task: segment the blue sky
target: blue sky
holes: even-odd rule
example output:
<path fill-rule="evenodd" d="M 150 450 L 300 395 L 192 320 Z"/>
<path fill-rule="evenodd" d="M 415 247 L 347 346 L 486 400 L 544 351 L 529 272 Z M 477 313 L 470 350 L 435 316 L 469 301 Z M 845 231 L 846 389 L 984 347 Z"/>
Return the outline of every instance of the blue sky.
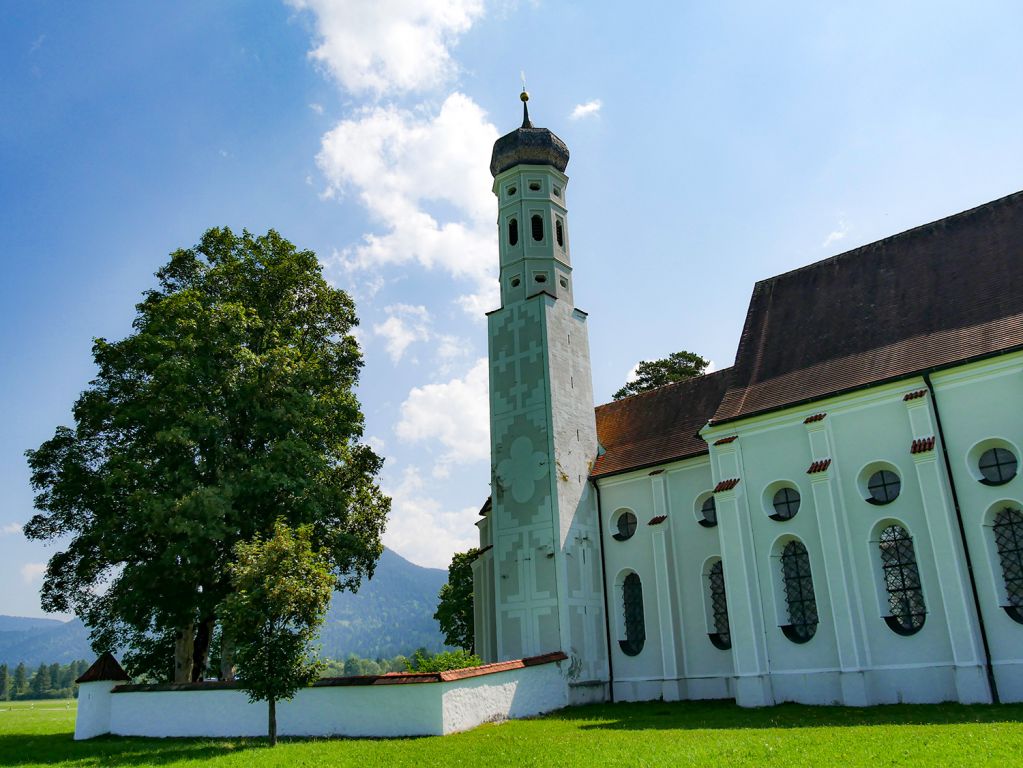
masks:
<path fill-rule="evenodd" d="M 37 593 L 48 548 L 24 540 L 19 531 L 33 510 L 23 451 L 48 439 L 92 374 L 91 339 L 128 333 L 135 303 L 171 250 L 193 244 L 210 225 L 277 231 L 321 256 L 328 278 L 357 297 L 366 362 L 361 388 L 369 439 L 388 460 L 381 484 L 395 499 L 385 543 L 415 562 L 437 567 L 474 542 L 476 511 L 488 493 L 485 311 L 496 306 L 495 212 L 487 167 L 491 143 L 520 122 L 519 73 L 526 72 L 533 121 L 556 131 L 571 147 L 568 199 L 577 303 L 589 313 L 595 393 L 606 401 L 638 361 L 689 348 L 724 366 L 731 364 L 753 282 L 1023 188 L 1023 67 L 1018 42 L 1023 6 L 1015 2 L 710 3 L 390 0 L 51 3 L 7 0 L 0 32 L 0 408 L 0 614 L 40 615 Z"/>

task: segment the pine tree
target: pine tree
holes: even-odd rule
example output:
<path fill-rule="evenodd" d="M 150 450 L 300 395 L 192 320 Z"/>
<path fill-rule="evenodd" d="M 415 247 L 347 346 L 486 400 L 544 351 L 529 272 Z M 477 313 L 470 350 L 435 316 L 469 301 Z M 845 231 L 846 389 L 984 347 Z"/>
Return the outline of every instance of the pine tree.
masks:
<path fill-rule="evenodd" d="M 0 701 L 7 701 L 10 697 L 10 676 L 7 664 L 0 664 Z"/>
<path fill-rule="evenodd" d="M 28 674 L 24 662 L 20 662 L 14 671 L 13 686 L 11 696 L 12 699 L 19 697 L 27 691 L 28 687 Z"/>
<path fill-rule="evenodd" d="M 34 698 L 44 698 L 49 692 L 51 688 L 50 668 L 43 662 L 39 667 L 32 679 L 31 684 L 31 692 Z"/>

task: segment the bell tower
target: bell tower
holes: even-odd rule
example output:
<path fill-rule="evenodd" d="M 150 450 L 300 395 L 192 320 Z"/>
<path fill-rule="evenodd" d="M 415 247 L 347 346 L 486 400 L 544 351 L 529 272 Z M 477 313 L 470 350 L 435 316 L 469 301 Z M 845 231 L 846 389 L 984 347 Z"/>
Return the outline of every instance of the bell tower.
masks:
<path fill-rule="evenodd" d="M 523 90 L 523 126 L 496 140 L 490 167 L 499 204 L 498 221 L 501 307 L 488 314 L 492 469 L 492 501 L 486 526 L 493 549 L 485 563 L 490 571 L 477 600 L 493 602 L 476 613 L 487 617 L 483 634 L 494 634 L 478 645 L 491 657 L 502 660 L 562 650 L 570 656 L 571 676 L 576 683 L 601 683 L 607 679 L 599 534 L 594 495 L 587 476 L 598 451 L 585 313 L 574 306 L 566 199 L 569 152 L 565 143 L 548 129 L 535 127 L 528 116 L 528 94 Z"/>

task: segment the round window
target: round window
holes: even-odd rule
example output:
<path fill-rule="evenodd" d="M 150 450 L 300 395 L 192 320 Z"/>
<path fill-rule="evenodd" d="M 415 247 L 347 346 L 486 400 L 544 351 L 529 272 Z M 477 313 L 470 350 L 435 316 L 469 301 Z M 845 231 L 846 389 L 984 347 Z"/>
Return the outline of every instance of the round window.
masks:
<path fill-rule="evenodd" d="M 888 470 L 881 470 L 874 472 L 870 477 L 867 484 L 869 496 L 866 500 L 870 503 L 880 505 L 887 504 L 893 501 L 899 496 L 901 489 L 901 480 L 895 472 Z"/>
<path fill-rule="evenodd" d="M 988 485 L 999 485 L 1007 483 L 1016 476 L 1018 468 L 1018 462 L 1016 457 L 1009 449 L 998 447 L 987 449 L 981 456 L 978 465 L 982 477 L 981 482 Z"/>
<path fill-rule="evenodd" d="M 616 523 L 617 532 L 613 536 L 614 540 L 623 541 L 629 539 L 634 535 L 637 528 L 637 518 L 631 511 L 624 511 L 618 517 Z"/>
<path fill-rule="evenodd" d="M 772 502 L 774 513 L 770 515 L 771 518 L 779 521 L 791 519 L 797 514 L 800 504 L 800 495 L 796 489 L 787 487 L 783 487 L 776 492 L 773 497 Z"/>
<path fill-rule="evenodd" d="M 703 502 L 700 509 L 700 518 L 698 521 L 701 526 L 708 527 L 713 527 L 717 525 L 716 506 L 714 495 L 710 495 Z"/>

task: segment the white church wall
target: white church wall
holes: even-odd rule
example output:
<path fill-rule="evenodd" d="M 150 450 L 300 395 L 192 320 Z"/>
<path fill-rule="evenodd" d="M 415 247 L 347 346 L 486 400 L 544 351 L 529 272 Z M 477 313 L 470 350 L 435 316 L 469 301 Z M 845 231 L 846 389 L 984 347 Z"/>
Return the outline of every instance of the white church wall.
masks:
<path fill-rule="evenodd" d="M 568 701 L 565 662 L 542 660 L 529 666 L 517 666 L 482 673 L 478 670 L 447 673 L 452 679 L 398 683 L 379 682 L 372 685 L 319 685 L 299 691 L 292 700 L 277 703 L 278 733 L 283 736 L 396 737 L 438 735 L 469 729 L 485 722 L 532 716 L 564 707 Z M 266 735 L 267 703 L 251 703 L 243 690 L 211 686 L 176 689 L 111 689 L 111 682 L 84 684 L 76 721 L 76 740 L 109 733 L 125 736 L 174 737 L 237 737 Z"/>
<path fill-rule="evenodd" d="M 994 514 L 1007 507 L 1023 509 L 1023 481 L 1019 474 L 1002 485 L 982 484 L 978 464 L 981 453 L 991 447 L 1003 447 L 1012 451 L 1023 466 L 1023 354 L 1015 353 L 934 374 L 932 379 L 963 520 L 999 694 L 1002 701 L 1023 701 L 1023 625 L 1012 619 L 1002 607 L 1007 604 L 1004 576 L 991 530 Z"/>

